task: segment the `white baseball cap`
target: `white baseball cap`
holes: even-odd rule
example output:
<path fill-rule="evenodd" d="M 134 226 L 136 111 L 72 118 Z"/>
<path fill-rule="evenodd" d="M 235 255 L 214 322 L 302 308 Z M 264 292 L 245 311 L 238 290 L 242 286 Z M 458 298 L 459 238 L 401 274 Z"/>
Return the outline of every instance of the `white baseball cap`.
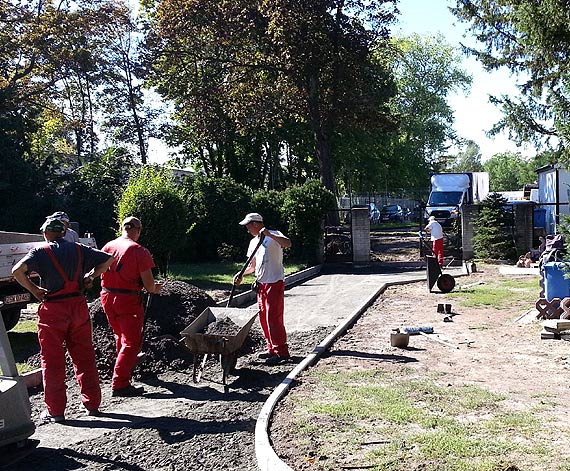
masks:
<path fill-rule="evenodd" d="M 243 220 L 238 223 L 241 225 L 246 225 L 252 222 L 263 222 L 263 220 L 262 216 L 258 213 L 248 213 Z"/>

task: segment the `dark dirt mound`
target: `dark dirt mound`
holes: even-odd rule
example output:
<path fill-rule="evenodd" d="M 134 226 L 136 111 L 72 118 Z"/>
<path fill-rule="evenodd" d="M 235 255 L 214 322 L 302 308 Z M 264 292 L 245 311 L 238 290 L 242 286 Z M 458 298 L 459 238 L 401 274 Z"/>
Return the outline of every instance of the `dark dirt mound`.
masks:
<path fill-rule="evenodd" d="M 143 348 L 146 357 L 135 370 L 135 376 L 142 377 L 159 373 L 168 370 L 177 370 L 186 368 L 193 363 L 193 355 L 186 348 L 179 344 L 180 332 L 186 327 L 206 308 L 215 305 L 215 301 L 206 293 L 197 287 L 184 282 L 167 280 L 163 282 L 163 287 L 160 295 L 152 295 L 150 299 L 145 301 L 147 307 L 146 313 Z M 101 378 L 111 378 L 116 354 L 114 337 L 98 298 L 90 307 L 90 314 L 93 320 L 93 335 L 96 348 L 97 362 Z"/>

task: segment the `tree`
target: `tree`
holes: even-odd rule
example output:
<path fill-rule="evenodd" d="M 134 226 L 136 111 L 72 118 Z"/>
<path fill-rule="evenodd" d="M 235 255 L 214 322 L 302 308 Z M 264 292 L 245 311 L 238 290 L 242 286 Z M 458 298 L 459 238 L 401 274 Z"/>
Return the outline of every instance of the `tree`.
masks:
<path fill-rule="evenodd" d="M 474 222 L 475 229 L 475 235 L 473 238 L 473 245 L 476 257 L 485 260 L 514 260 L 516 257 L 516 249 L 512 233 L 513 220 L 512 213 L 504 208 L 507 203 L 507 199 L 497 193 L 491 193 L 482 203 L 482 207 Z"/>
<path fill-rule="evenodd" d="M 568 90 L 570 51 L 570 23 L 568 3 L 561 0 L 509 0 L 499 1 L 477 0 L 457 0 L 457 5 L 452 10 L 460 19 L 471 23 L 470 29 L 483 44 L 481 49 L 465 48 L 467 52 L 477 57 L 488 70 L 506 67 L 515 74 L 522 74 L 520 88 L 522 96 L 519 100 L 505 96 L 492 98 L 493 102 L 503 108 L 503 119 L 493 127 L 492 132 L 497 133 L 505 129 L 509 131 L 509 136 L 519 142 L 533 142 L 537 144 L 554 136 L 560 139 L 560 145 L 566 150 L 570 136 L 570 96 Z"/>
<path fill-rule="evenodd" d="M 322 182 L 331 190 L 335 189 L 335 172 L 334 141 L 344 129 L 388 126 L 390 121 L 385 103 L 391 91 L 390 78 L 385 68 L 371 61 L 371 45 L 385 43 L 388 36 L 387 25 L 394 19 L 394 11 L 389 8 L 392 2 L 334 1 L 315 0 L 304 2 L 284 0 L 270 2 L 237 0 L 232 2 L 163 0 L 157 6 L 149 36 L 155 73 L 153 81 L 164 96 L 176 102 L 178 120 L 184 124 L 185 135 L 191 139 L 192 151 L 200 156 L 203 168 L 217 170 L 216 176 L 231 175 L 239 182 L 245 181 L 244 174 L 251 179 L 260 162 L 275 161 L 279 153 L 279 129 L 286 124 L 296 129 L 308 128 L 312 136 L 312 159 L 317 163 Z M 285 142 L 286 151 L 293 149 L 298 142 Z"/>
<path fill-rule="evenodd" d="M 393 59 L 392 67 L 396 78 L 397 94 L 391 101 L 391 107 L 399 123 L 398 131 L 392 135 L 392 143 L 384 151 L 389 157 L 385 159 L 388 169 L 388 178 L 392 187 L 404 187 L 421 188 L 426 186 L 430 172 L 438 172 L 443 165 L 442 160 L 450 143 L 456 138 L 452 125 L 454 120 L 453 111 L 447 101 L 450 94 L 458 90 L 467 90 L 471 83 L 471 77 L 459 66 L 460 60 L 459 51 L 447 44 L 441 35 L 423 37 L 412 35 L 394 39 L 394 47 L 397 52 Z"/>
<path fill-rule="evenodd" d="M 483 164 L 484 170 L 489 173 L 490 187 L 490 191 L 506 191 L 521 190 L 525 184 L 536 182 L 536 175 L 533 161 L 528 161 L 524 160 L 520 153 L 507 152 L 499 154 L 496 154 Z"/>
<path fill-rule="evenodd" d="M 460 151 L 451 162 L 448 163 L 447 171 L 459 173 L 468 172 L 479 172 L 483 171 L 483 165 L 481 161 L 481 156 L 480 147 L 473 140 L 467 140 L 464 144 L 464 150 Z"/>

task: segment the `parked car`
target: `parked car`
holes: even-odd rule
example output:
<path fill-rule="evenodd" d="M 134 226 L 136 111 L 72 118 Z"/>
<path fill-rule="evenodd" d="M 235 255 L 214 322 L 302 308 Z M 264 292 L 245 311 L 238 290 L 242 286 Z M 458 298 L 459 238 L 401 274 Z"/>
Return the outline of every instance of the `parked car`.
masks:
<path fill-rule="evenodd" d="M 368 205 L 370 216 L 370 222 L 373 224 L 378 224 L 380 221 L 380 211 L 375 204 L 376 203 L 368 203 Z"/>
<path fill-rule="evenodd" d="M 402 207 L 399 205 L 386 205 L 381 208 L 380 214 L 380 222 L 404 222 L 404 213 Z"/>

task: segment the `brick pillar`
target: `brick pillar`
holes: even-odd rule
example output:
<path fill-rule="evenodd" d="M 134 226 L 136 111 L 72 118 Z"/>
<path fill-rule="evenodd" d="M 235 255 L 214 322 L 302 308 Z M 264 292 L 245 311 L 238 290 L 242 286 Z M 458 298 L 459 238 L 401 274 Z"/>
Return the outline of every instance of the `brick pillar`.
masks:
<path fill-rule="evenodd" d="M 473 240 L 474 232 L 473 221 L 479 213 L 479 206 L 475 205 L 463 205 L 462 208 L 461 220 L 462 240 L 462 246 L 463 260 L 468 260 L 474 257 Z"/>
<path fill-rule="evenodd" d="M 533 215 L 534 205 L 530 203 L 528 204 L 517 204 L 513 205 L 514 213 L 514 235 L 516 247 L 518 252 L 528 252 L 533 246 Z"/>
<path fill-rule="evenodd" d="M 370 264 L 370 225 L 369 212 L 368 208 L 354 208 L 351 211 L 352 233 L 353 263 L 364 264 Z"/>

